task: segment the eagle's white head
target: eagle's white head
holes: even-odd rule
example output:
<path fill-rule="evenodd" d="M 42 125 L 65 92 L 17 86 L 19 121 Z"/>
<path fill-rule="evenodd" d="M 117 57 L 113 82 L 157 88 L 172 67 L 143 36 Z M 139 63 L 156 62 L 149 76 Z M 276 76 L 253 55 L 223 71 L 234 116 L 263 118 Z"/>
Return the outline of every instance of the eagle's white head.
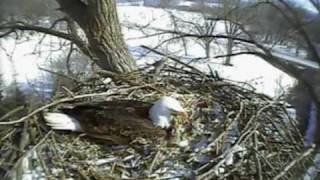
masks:
<path fill-rule="evenodd" d="M 171 125 L 171 114 L 174 113 L 178 113 L 183 115 L 186 116 L 186 112 L 184 108 L 182 106 L 179 101 L 171 97 L 163 96 L 165 97 L 162 97 L 153 104 L 149 111 L 149 116 L 155 125 L 159 126 L 162 128 L 169 128 Z"/>

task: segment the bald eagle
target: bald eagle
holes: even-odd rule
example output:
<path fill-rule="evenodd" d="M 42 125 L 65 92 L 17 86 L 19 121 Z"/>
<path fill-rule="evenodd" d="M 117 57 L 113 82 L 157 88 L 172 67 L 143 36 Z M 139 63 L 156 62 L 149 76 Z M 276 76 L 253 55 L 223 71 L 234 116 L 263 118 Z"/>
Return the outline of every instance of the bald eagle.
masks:
<path fill-rule="evenodd" d="M 112 101 L 106 101 L 90 103 L 79 103 L 74 104 L 70 107 L 59 108 L 61 112 L 49 112 L 44 114 L 44 118 L 48 126 L 55 130 L 68 130 L 78 132 L 83 132 L 89 136 L 118 144 L 127 144 L 139 137 L 149 139 L 158 139 L 162 137 L 168 137 L 169 131 L 173 128 L 173 124 L 171 114 L 180 114 L 187 122 L 187 113 L 178 100 L 171 97 L 166 97 L 162 97 L 152 104 L 146 102 L 130 100 Z"/>

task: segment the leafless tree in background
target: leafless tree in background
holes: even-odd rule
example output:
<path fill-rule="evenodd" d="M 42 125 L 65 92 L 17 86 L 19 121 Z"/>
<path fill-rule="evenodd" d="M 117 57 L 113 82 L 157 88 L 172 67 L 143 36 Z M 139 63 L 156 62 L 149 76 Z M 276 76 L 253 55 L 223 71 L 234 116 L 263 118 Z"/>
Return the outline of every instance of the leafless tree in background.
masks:
<path fill-rule="evenodd" d="M 102 69 L 105 70 L 117 73 L 127 73 L 136 70 L 137 68 L 136 64 L 128 50 L 123 39 L 117 13 L 116 5 L 114 0 L 105 0 L 107 1 L 100 0 L 96 1 L 92 0 L 88 1 L 74 0 L 67 1 L 61 0 L 56 0 L 59 5 L 59 10 L 65 14 L 66 16 L 54 22 L 52 28 L 50 28 L 27 24 L 29 23 L 15 21 L 1 24 L 0 28 L 4 33 L 0 37 L 3 37 L 16 31 L 16 30 L 29 31 L 34 31 L 58 37 L 69 41 L 76 45 L 80 50 Z M 66 23 L 69 30 L 65 32 L 58 29 L 54 29 L 55 25 L 61 22 Z M 77 29 L 79 26 L 85 35 L 85 38 L 80 36 Z"/>
<path fill-rule="evenodd" d="M 170 31 L 161 29 L 157 29 L 159 32 L 173 35 L 174 39 L 182 38 L 197 39 L 202 41 L 211 38 L 218 42 L 220 40 L 227 42 L 228 50 L 226 54 L 215 56 L 217 58 L 224 58 L 228 59 L 233 56 L 245 54 L 257 55 L 275 67 L 283 71 L 296 79 L 306 86 L 307 91 L 315 101 L 318 106 L 320 105 L 320 85 L 316 82 L 319 82 L 320 78 L 319 70 L 315 69 L 301 69 L 293 63 L 288 63 L 280 57 L 274 55 L 274 47 L 281 45 L 288 45 L 297 49 L 301 49 L 301 47 L 307 51 L 309 56 L 313 62 L 320 64 L 320 60 L 315 35 L 317 31 L 315 27 L 317 22 L 316 20 L 320 13 L 319 11 L 309 18 L 307 11 L 302 9 L 290 1 L 284 0 L 275 1 L 259 0 L 253 0 L 244 2 L 236 1 L 230 1 L 229 5 L 210 8 L 206 8 L 202 13 L 213 14 L 218 13 L 211 19 L 222 20 L 233 26 L 228 26 L 225 34 L 218 33 L 206 34 L 196 33 L 192 31 L 182 31 L 176 30 Z M 311 1 L 317 11 L 319 8 L 319 2 Z M 315 139 L 320 142 L 320 132 Z M 231 48 L 237 46 L 236 51 Z M 217 14 L 222 11 L 227 13 Z M 190 11 L 196 10 L 191 7 Z M 224 0 L 222 3 L 229 3 Z M 320 124 L 318 128 L 320 129 Z"/>

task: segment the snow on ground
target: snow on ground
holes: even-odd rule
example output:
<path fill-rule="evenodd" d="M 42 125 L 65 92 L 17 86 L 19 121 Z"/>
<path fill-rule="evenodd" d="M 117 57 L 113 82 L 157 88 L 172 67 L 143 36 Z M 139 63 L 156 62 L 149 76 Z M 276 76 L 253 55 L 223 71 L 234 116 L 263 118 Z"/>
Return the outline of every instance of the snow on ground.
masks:
<path fill-rule="evenodd" d="M 176 6 L 185 7 L 192 7 L 202 5 L 198 2 L 186 1 L 182 1 Z M 214 8 L 215 7 L 219 7 L 223 6 L 221 4 L 212 2 L 213 3 L 205 3 L 205 6 Z"/>
<path fill-rule="evenodd" d="M 6 40 L 2 40 L 1 43 L 2 48 L 7 50 L 8 51 L 1 50 L 0 57 L 1 68 L 0 72 L 3 73 L 3 77 L 6 81 L 7 82 L 11 82 L 15 72 L 16 70 L 17 75 L 17 77 L 16 75 L 18 81 L 24 81 L 27 79 L 32 79 L 38 77 L 37 73 L 38 69 L 36 65 L 37 63 L 37 59 L 33 56 L 35 55 L 28 55 L 26 54 L 31 53 L 29 48 L 28 47 L 30 43 L 25 43 L 15 46 L 14 40 L 12 39 L 8 39 Z M 13 64 L 15 68 L 11 68 Z M 13 61 L 10 61 L 11 57 Z"/>
<path fill-rule="evenodd" d="M 256 88 L 257 92 L 264 93 L 268 95 L 273 96 L 282 95 L 283 91 L 294 84 L 294 79 L 289 76 L 266 62 L 263 60 L 252 55 L 240 55 L 232 58 L 232 62 L 233 66 L 223 66 L 225 65 L 211 63 L 210 65 L 213 69 L 218 71 L 221 77 L 229 79 L 235 81 L 245 82 L 251 85 Z M 200 65 L 201 70 L 202 69 L 206 68 L 207 65 Z"/>
<path fill-rule="evenodd" d="M 217 70 L 222 77 L 237 81 L 249 82 L 253 86 L 260 92 L 265 93 L 271 96 L 275 96 L 280 87 L 287 87 L 293 84 L 294 80 L 284 73 L 273 67 L 258 57 L 250 55 L 243 55 L 232 58 L 232 62 L 235 66 L 222 66 L 220 59 L 211 59 L 205 62 L 199 62 L 192 64 L 203 71 L 208 71 L 208 63 L 212 69 Z M 38 47 L 38 43 L 43 36 L 33 35 L 31 40 L 15 45 L 14 39 L 1 39 L 0 44 L 2 47 L 0 50 L 0 72 L 4 73 L 4 77 L 7 82 L 11 81 L 14 70 L 10 68 L 11 66 L 10 58 L 11 54 L 14 64 L 18 82 L 24 82 L 38 77 L 42 73 L 38 68 L 39 64 L 43 64 L 49 59 L 51 60 L 60 56 L 47 51 L 54 49 L 48 45 L 58 43 L 55 37 L 47 37 L 41 41 L 47 46 Z M 171 13 L 175 14 L 176 18 L 204 24 L 203 16 L 199 13 L 185 12 L 174 10 L 165 10 L 157 8 L 149 8 L 137 6 L 118 6 L 120 20 L 124 24 L 136 24 L 150 26 L 154 28 L 172 30 L 173 26 L 171 18 Z M 142 51 L 139 45 L 146 45 L 154 48 L 158 43 L 168 38 L 170 35 L 161 35 L 143 38 L 144 34 L 137 30 L 132 30 L 125 26 L 123 26 L 123 33 L 130 50 L 137 50 L 139 54 Z M 193 40 L 187 40 L 188 57 L 205 57 L 205 51 L 201 45 Z M 164 51 L 169 52 L 174 55 L 184 55 L 182 41 L 177 41 L 160 47 Z M 211 49 L 211 55 L 223 54 L 225 50 L 224 46 L 212 44 Z M 138 64 L 142 65 L 146 63 L 151 63 L 156 60 L 160 60 L 158 56 L 154 56 L 138 60 Z M 214 31 L 223 33 L 225 25 L 221 22 L 218 22 Z M 188 28 L 180 27 L 180 31 L 193 31 L 196 29 L 192 26 Z M 40 57 L 34 53 L 35 47 L 39 52 L 40 48 L 44 51 Z M 152 30 L 147 30 L 148 33 L 152 33 Z M 3 48 L 8 50 L 6 53 L 3 49 Z"/>
<path fill-rule="evenodd" d="M 62 41 L 57 38 L 50 36 L 45 36 L 36 34 L 27 37 L 23 37 L 20 39 L 10 38 L 6 38 L 0 39 L 0 74 L 2 74 L 5 84 L 10 84 L 13 80 L 13 76 L 15 76 L 17 81 L 23 83 L 36 79 L 45 74 L 43 71 L 39 70 L 39 67 L 44 67 L 49 64 L 53 61 L 58 57 L 60 53 L 56 51 Z M 40 41 L 44 44 L 39 45 Z"/>

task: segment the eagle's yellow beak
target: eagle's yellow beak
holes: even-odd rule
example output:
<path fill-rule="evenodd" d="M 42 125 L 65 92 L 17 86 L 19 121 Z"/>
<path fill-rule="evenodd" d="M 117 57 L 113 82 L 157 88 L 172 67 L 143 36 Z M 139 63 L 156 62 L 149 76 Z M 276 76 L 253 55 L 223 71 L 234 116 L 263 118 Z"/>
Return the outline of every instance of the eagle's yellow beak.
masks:
<path fill-rule="evenodd" d="M 184 112 L 178 112 L 174 113 L 182 117 L 183 121 L 187 124 L 190 125 L 191 123 L 191 122 L 187 113 L 188 112 L 182 111 Z"/>
<path fill-rule="evenodd" d="M 177 112 L 176 114 L 181 116 L 185 124 L 186 132 L 188 132 L 190 135 L 192 132 L 192 124 L 191 120 L 188 115 L 187 112 L 183 111 L 185 112 Z"/>
<path fill-rule="evenodd" d="M 183 119 L 185 120 L 189 119 L 189 117 L 187 113 L 188 112 L 178 112 L 175 114 L 182 116 Z"/>

